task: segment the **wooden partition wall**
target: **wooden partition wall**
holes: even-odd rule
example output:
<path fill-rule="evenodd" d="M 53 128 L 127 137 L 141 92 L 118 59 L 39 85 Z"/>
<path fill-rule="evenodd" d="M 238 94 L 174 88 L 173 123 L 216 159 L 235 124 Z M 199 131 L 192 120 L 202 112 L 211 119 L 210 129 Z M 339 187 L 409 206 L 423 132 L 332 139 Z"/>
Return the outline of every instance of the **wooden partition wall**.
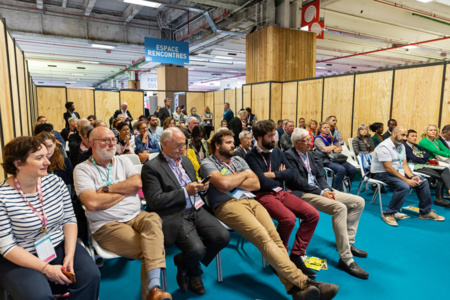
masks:
<path fill-rule="evenodd" d="M 0 19 L 0 118 L 0 164 L 3 160 L 3 149 L 6 144 L 16 137 L 30 134 L 32 123 L 37 117 L 36 87 L 32 81 L 28 71 L 28 65 L 20 48 L 16 45 L 15 41 L 6 29 L 5 21 Z M 2 168 L 0 171 L 0 183 L 7 177 Z"/>

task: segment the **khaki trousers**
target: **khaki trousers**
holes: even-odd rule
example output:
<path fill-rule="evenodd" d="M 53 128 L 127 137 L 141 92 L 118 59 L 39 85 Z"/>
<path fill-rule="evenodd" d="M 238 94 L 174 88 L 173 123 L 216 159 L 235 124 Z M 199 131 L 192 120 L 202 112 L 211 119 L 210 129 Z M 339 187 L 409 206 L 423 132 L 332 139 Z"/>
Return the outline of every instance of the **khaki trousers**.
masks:
<path fill-rule="evenodd" d="M 349 259 L 353 257 L 350 248 L 350 243 L 355 243 L 355 238 L 361 214 L 364 209 L 365 203 L 364 199 L 358 196 L 333 190 L 336 196 L 336 201 L 316 194 L 308 193 L 303 194 L 302 199 L 304 200 L 318 210 L 332 216 L 332 222 L 337 248 L 340 258 L 345 259 Z"/>
<path fill-rule="evenodd" d="M 258 201 L 251 199 L 243 199 L 237 200 L 233 199 L 220 205 L 215 211 L 216 217 L 245 238 L 257 247 L 264 257 L 276 271 L 281 281 L 285 286 L 287 293 L 295 286 L 305 290 L 307 277 L 296 266 L 290 259 L 287 251 L 278 233 L 270 216 L 264 207 Z"/>
<path fill-rule="evenodd" d="M 118 222 L 110 222 L 104 225 L 97 231 L 93 234 L 93 238 L 97 241 L 100 246 L 106 250 L 121 256 L 131 259 L 142 260 L 141 271 L 141 277 L 142 295 L 144 299 L 147 291 L 147 272 L 156 268 L 165 268 L 165 257 L 164 238 L 162 230 L 162 221 L 158 214 L 151 212 L 151 213 L 143 211 L 134 218 L 127 222 L 122 223 Z"/>

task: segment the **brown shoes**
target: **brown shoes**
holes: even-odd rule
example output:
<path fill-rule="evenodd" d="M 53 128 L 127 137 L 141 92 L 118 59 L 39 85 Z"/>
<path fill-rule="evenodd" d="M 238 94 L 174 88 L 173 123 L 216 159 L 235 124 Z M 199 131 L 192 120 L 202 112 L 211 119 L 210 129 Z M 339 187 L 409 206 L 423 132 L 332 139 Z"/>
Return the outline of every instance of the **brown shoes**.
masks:
<path fill-rule="evenodd" d="M 205 289 L 202 281 L 200 276 L 197 277 L 189 276 L 189 289 L 193 292 L 197 294 L 201 295 L 205 294 Z"/>
<path fill-rule="evenodd" d="M 157 287 L 154 287 L 147 295 L 146 300 L 172 300 L 172 297 L 169 293 L 162 291 L 163 290 Z"/>

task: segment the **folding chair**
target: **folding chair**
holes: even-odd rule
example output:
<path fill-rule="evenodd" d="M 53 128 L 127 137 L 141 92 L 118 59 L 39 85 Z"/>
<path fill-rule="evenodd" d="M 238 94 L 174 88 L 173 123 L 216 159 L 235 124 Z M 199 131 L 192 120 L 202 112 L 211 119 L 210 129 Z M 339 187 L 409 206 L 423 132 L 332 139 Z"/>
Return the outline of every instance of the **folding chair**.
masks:
<path fill-rule="evenodd" d="M 131 161 L 133 164 L 134 165 L 141 165 L 141 163 L 138 155 L 136 154 L 123 154 L 122 156 L 128 157 Z"/>
<path fill-rule="evenodd" d="M 375 204 L 377 197 L 379 198 L 380 208 L 380 212 L 382 216 L 383 214 L 382 200 L 381 193 L 381 186 L 385 187 L 388 185 L 387 184 L 381 181 L 370 178 L 367 176 L 368 172 L 368 167 L 369 169 L 371 165 L 365 166 L 362 162 L 361 156 L 358 155 L 357 159 L 360 166 L 360 170 L 362 178 L 360 183 L 358 187 L 358 191 L 357 195 L 359 196 L 360 192 L 364 192 L 365 190 L 369 189 L 368 186 L 370 184 L 375 184 L 378 186 L 377 187 L 371 201 L 371 204 Z M 361 190 L 364 184 L 365 184 L 365 186 L 364 190 Z"/>
<path fill-rule="evenodd" d="M 325 178 L 327 182 L 330 187 L 333 187 L 334 183 L 334 179 L 335 173 L 331 168 L 325 167 L 324 168 L 324 172 Z M 344 190 L 345 191 L 350 192 L 350 180 L 348 176 L 346 175 L 345 175 L 342 182 Z"/>

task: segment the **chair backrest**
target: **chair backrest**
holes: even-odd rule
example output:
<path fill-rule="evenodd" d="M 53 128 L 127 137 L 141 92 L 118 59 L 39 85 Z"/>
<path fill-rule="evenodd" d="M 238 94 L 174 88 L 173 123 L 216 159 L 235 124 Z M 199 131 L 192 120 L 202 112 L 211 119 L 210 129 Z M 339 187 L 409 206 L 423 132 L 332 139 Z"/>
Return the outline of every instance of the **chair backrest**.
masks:
<path fill-rule="evenodd" d="M 131 161 L 133 164 L 134 165 L 141 165 L 141 163 L 138 155 L 136 154 L 123 154 L 122 156 L 128 157 Z"/>
<path fill-rule="evenodd" d="M 141 164 L 139 165 L 134 165 L 134 167 L 139 174 L 141 174 L 142 169 L 143 165 Z"/>
<path fill-rule="evenodd" d="M 353 145 L 352 144 L 353 138 L 348 138 L 349 148 L 350 151 L 354 153 Z"/>
<path fill-rule="evenodd" d="M 347 146 L 345 145 L 341 146 L 342 148 L 342 154 L 346 155 L 348 158 L 347 162 L 348 161 L 350 162 L 354 162 L 356 163 L 354 158 L 355 156 L 354 152 L 351 152 Z"/>
<path fill-rule="evenodd" d="M 155 153 L 151 153 L 149 156 L 149 159 L 147 160 L 151 160 L 155 158 L 159 155 L 159 152 Z"/>
<path fill-rule="evenodd" d="M 357 157 L 358 163 L 360 166 L 360 170 L 362 178 L 366 177 L 370 171 L 371 162 L 372 156 L 371 154 L 359 154 Z"/>

